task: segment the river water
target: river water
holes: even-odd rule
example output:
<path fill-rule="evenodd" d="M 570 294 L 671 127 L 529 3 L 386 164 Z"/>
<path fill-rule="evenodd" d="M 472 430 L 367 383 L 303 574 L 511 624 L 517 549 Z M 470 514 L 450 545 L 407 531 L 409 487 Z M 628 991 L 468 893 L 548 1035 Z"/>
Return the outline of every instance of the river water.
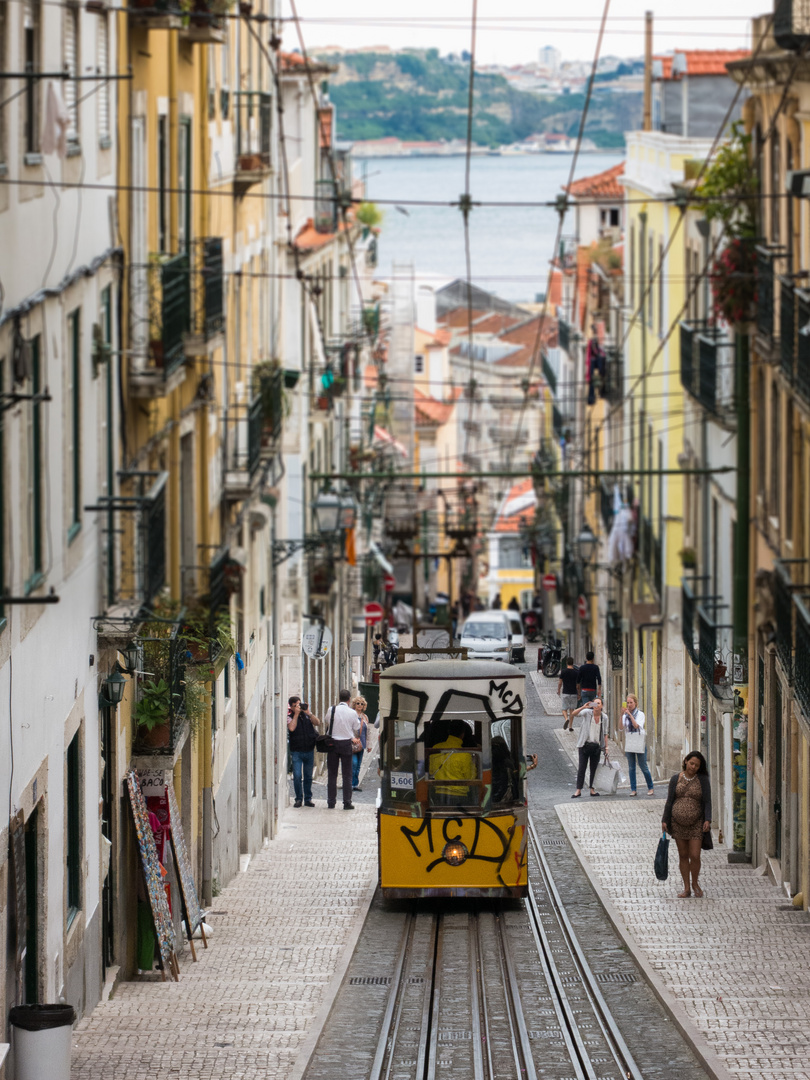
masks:
<path fill-rule="evenodd" d="M 369 200 L 394 200 L 407 214 L 390 205 L 381 206 L 385 216 L 379 241 L 379 277 L 392 277 L 393 265 L 412 264 L 418 277 L 443 281 L 466 276 L 462 213 L 456 206 L 410 206 L 411 200 L 433 200 L 446 203 L 458 199 L 464 188 L 465 159 L 460 157 L 410 158 L 370 158 L 355 162 L 356 174 L 366 176 Z M 548 207 L 505 207 L 483 206 L 472 209 L 470 220 L 472 280 L 478 285 L 512 301 L 533 301 L 538 293 L 544 293 L 557 227 L 557 211 Z M 568 179 L 571 162 L 569 154 L 541 154 L 527 156 L 485 156 L 472 158 L 470 191 L 474 201 L 527 202 L 554 200 Z M 594 175 L 622 160 L 618 154 L 592 153 L 579 156 L 576 177 Z M 568 210 L 563 232 L 572 236 L 575 230 L 574 213 Z"/>

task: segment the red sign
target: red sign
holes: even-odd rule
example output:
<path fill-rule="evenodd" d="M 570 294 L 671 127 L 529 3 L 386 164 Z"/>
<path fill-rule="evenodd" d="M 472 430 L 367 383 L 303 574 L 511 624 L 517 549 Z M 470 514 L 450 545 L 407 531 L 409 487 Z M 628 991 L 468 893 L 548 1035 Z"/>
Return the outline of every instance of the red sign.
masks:
<path fill-rule="evenodd" d="M 393 575 L 386 573 L 384 576 L 384 588 L 386 592 L 390 592 L 394 591 L 396 583 Z"/>
<path fill-rule="evenodd" d="M 553 591 L 557 586 L 557 580 L 555 574 L 548 573 L 542 577 L 542 586 L 545 591 Z"/>
<path fill-rule="evenodd" d="M 384 614 L 384 609 L 379 603 L 371 602 L 365 605 L 364 611 L 365 621 L 367 626 L 373 625 L 382 621 Z"/>
<path fill-rule="evenodd" d="M 577 609 L 580 619 L 587 620 L 589 611 L 588 600 L 584 595 L 580 595 L 577 602 Z"/>

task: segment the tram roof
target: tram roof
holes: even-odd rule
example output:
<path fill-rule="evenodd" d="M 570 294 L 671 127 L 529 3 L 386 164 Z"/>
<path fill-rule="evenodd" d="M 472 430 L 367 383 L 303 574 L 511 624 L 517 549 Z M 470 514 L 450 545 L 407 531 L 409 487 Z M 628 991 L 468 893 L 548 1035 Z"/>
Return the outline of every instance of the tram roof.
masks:
<path fill-rule="evenodd" d="M 525 673 L 515 666 L 498 661 L 444 659 L 421 661 L 410 661 L 395 665 L 381 672 L 380 680 L 457 680 L 496 678 L 500 680 L 507 678 L 525 678 Z"/>

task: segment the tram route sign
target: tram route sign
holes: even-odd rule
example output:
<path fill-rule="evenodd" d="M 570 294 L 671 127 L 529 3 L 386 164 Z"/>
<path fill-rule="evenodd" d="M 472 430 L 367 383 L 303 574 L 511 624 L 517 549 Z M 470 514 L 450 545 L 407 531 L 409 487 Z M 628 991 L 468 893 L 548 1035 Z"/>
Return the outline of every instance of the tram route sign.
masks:
<path fill-rule="evenodd" d="M 332 649 L 333 637 L 331 630 L 323 624 L 316 624 L 309 627 L 304 633 L 302 639 L 302 648 L 305 654 L 312 659 L 320 660 L 326 657 Z"/>

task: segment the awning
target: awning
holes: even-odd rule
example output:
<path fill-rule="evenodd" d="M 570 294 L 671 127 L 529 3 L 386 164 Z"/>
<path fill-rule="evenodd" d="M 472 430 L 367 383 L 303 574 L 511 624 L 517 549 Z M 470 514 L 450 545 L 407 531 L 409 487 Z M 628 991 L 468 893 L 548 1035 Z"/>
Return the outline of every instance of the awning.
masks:
<path fill-rule="evenodd" d="M 408 458 L 408 453 L 404 446 L 393 437 L 387 430 L 380 426 L 374 426 L 374 439 L 386 443 L 392 447 L 405 458 Z"/>

